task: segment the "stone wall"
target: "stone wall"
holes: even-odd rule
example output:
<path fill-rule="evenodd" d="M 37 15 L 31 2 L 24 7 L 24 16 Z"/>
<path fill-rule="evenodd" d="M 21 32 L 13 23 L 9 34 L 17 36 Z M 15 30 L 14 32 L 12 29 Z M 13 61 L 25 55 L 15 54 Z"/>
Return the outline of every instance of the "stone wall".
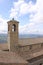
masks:
<path fill-rule="evenodd" d="M 33 51 L 37 49 L 40 49 L 41 48 L 41 44 L 32 44 L 32 45 L 20 46 L 19 45 L 19 49 L 22 53 L 23 50 L 23 52 L 28 51 L 34 50 Z M 42 45 L 43 45 L 43 44 L 42 43 Z"/>
<path fill-rule="evenodd" d="M 35 50 L 41 48 L 41 44 L 33 44 L 31 48 L 33 50 Z"/>
<path fill-rule="evenodd" d="M 31 57 L 31 54 L 37 52 L 41 49 L 41 44 L 31 44 L 33 45 L 22 46 L 18 46 L 18 51 L 19 55 L 23 57 L 25 59 L 29 59 L 27 58 Z"/>

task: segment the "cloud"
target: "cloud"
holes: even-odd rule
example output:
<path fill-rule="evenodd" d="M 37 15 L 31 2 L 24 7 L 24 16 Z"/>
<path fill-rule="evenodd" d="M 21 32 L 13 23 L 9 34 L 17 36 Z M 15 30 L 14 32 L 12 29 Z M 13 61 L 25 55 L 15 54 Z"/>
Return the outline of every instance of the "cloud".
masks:
<path fill-rule="evenodd" d="M 14 17 L 16 18 L 22 15 L 30 13 L 29 12 L 29 8 L 33 5 L 31 4 L 32 2 L 31 0 L 28 4 L 23 0 L 18 0 L 18 2 L 13 2 L 13 6 L 10 11 L 10 16 L 11 18 Z"/>
<path fill-rule="evenodd" d="M 36 14 L 36 8 L 35 4 L 32 3 L 32 1 L 27 2 L 29 3 L 25 2 L 25 0 L 18 0 L 18 2 L 13 2 L 13 6 L 10 11 L 10 16 L 11 18 L 15 17 L 15 18 L 20 16 L 23 15 L 31 13 L 31 14 L 35 12 Z"/>
<path fill-rule="evenodd" d="M 7 33 L 7 20 L 2 17 L 0 17 L 0 33 Z"/>
<path fill-rule="evenodd" d="M 24 24 L 24 26 L 21 26 L 19 27 L 19 32 L 23 34 L 23 33 L 35 33 L 35 34 L 43 34 L 43 0 L 37 0 L 35 4 L 32 3 L 32 1 L 30 1 L 27 3 L 24 0 L 18 0 L 18 2 L 15 2 L 13 3 L 13 7 L 11 8 L 11 10 L 10 10 L 10 16 L 12 18 L 13 16 L 14 18 L 19 18 L 21 16 L 28 14 L 30 18 L 30 19 L 29 18 L 27 24 Z M 30 15 L 29 15 L 30 14 Z"/>

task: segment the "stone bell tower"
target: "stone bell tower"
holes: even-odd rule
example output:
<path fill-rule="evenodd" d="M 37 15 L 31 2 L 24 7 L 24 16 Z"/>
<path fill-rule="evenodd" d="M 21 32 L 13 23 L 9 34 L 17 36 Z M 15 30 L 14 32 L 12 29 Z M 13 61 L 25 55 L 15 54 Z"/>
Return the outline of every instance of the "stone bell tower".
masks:
<path fill-rule="evenodd" d="M 14 21 L 14 17 L 12 20 L 8 21 L 8 49 L 11 51 L 15 51 L 15 48 L 18 44 L 18 24 L 19 22 L 15 20 Z"/>

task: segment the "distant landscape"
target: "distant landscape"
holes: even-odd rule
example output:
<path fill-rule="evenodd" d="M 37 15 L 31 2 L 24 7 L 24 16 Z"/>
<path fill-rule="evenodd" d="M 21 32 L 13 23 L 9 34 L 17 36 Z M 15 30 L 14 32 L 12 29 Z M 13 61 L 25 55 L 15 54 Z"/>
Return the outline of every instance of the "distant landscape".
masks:
<path fill-rule="evenodd" d="M 8 38 L 7 34 L 0 34 L 0 43 L 6 43 L 7 41 L 7 36 Z"/>
<path fill-rule="evenodd" d="M 21 34 L 20 33 L 19 38 L 34 38 L 43 37 L 43 35 L 39 34 Z"/>
<path fill-rule="evenodd" d="M 34 38 L 43 37 L 43 35 L 37 34 L 19 34 L 19 38 Z M 7 41 L 7 39 L 8 35 L 6 34 L 0 34 L 0 43 L 6 43 Z"/>

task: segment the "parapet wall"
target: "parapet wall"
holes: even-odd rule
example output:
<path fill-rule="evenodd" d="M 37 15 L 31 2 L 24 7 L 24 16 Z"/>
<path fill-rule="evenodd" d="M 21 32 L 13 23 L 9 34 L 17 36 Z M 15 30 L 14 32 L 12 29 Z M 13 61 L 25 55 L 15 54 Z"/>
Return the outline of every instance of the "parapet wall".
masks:
<path fill-rule="evenodd" d="M 19 55 L 25 59 L 27 59 L 33 56 L 31 54 L 38 52 L 43 48 L 43 38 L 23 38 L 19 39 L 19 41 L 18 47 L 16 47 L 15 51 L 16 49 L 16 53 L 17 51 Z"/>
<path fill-rule="evenodd" d="M 38 52 L 41 47 L 41 45 L 35 45 L 37 46 L 33 45 L 31 45 L 29 46 L 20 47 L 19 45 L 19 51 L 18 52 L 20 55 L 21 56 L 25 59 L 29 59 L 27 58 L 31 57 L 31 54 L 37 52 Z"/>
<path fill-rule="evenodd" d="M 18 49 L 18 54 L 22 57 L 27 60 L 28 58 L 32 58 L 32 54 L 35 53 L 39 52 L 43 47 L 43 43 L 39 44 L 33 44 L 25 46 L 19 46 Z"/>

